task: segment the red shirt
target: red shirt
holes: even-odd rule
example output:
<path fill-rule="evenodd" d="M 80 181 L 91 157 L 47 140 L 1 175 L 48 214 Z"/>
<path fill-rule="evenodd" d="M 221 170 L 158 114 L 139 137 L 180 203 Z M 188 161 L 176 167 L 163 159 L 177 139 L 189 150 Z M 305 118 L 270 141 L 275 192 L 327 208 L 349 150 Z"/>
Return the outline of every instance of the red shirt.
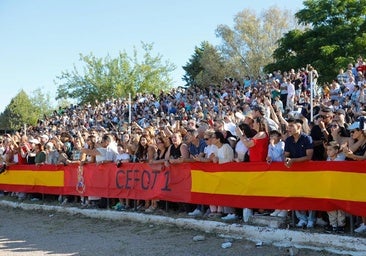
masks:
<path fill-rule="evenodd" d="M 269 139 L 268 135 L 264 138 L 259 139 L 253 138 L 254 146 L 249 148 L 249 161 L 252 162 L 265 162 L 268 152 Z"/>

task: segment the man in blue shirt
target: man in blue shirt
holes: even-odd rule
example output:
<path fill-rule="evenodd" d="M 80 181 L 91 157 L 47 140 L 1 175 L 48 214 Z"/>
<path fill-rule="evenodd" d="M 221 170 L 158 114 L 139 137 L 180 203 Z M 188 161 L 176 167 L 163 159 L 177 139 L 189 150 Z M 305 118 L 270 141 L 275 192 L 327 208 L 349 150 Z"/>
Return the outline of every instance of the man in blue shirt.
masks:
<path fill-rule="evenodd" d="M 302 132 L 302 119 L 290 119 L 286 122 L 288 122 L 288 132 L 290 136 L 285 140 L 285 163 L 286 167 L 290 167 L 294 162 L 310 161 L 312 157 L 313 153 L 313 142 L 311 137 Z"/>
<path fill-rule="evenodd" d="M 311 137 L 302 132 L 302 120 L 298 119 L 288 119 L 288 132 L 290 136 L 285 140 L 285 163 L 286 167 L 290 168 L 294 162 L 299 162 L 309 161 L 312 159 L 313 151 L 313 142 Z M 316 220 L 315 211 L 310 210 L 307 217 L 306 211 L 295 211 L 296 217 L 300 220 L 296 225 L 298 227 L 304 227 L 313 228 Z"/>

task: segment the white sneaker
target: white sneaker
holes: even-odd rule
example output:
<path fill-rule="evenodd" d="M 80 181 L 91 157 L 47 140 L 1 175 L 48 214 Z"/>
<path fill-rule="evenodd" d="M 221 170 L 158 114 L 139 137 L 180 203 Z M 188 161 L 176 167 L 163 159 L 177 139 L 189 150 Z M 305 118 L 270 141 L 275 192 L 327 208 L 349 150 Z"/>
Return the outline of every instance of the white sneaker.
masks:
<path fill-rule="evenodd" d="M 300 220 L 296 225 L 296 227 L 302 227 L 307 226 L 307 221 L 303 220 Z"/>
<path fill-rule="evenodd" d="M 279 217 L 280 217 L 284 218 L 288 216 L 288 211 L 286 210 L 280 210 L 280 212 L 276 215 Z"/>
<path fill-rule="evenodd" d="M 324 227 L 328 225 L 328 223 L 321 218 L 317 218 L 316 223 L 316 225 Z"/>
<path fill-rule="evenodd" d="M 278 216 L 278 214 L 282 211 L 277 209 L 275 211 L 270 214 L 270 216 L 274 216 L 272 217 Z"/>
<path fill-rule="evenodd" d="M 144 211 L 147 213 L 153 213 L 156 209 L 156 207 L 153 207 L 151 206 Z"/>
<path fill-rule="evenodd" d="M 362 233 L 366 232 L 366 226 L 363 222 L 358 228 L 353 231 L 357 233 Z"/>
<path fill-rule="evenodd" d="M 253 216 L 253 210 L 248 208 L 244 208 L 243 211 L 243 220 L 244 222 L 248 222 L 251 216 Z"/>
<path fill-rule="evenodd" d="M 189 216 L 195 217 L 198 216 L 202 216 L 202 213 L 199 209 L 195 209 L 193 212 L 189 212 L 188 215 Z"/>
<path fill-rule="evenodd" d="M 232 213 L 230 213 L 226 216 L 221 218 L 223 220 L 227 221 L 232 220 L 236 220 L 237 218 L 236 214 Z"/>

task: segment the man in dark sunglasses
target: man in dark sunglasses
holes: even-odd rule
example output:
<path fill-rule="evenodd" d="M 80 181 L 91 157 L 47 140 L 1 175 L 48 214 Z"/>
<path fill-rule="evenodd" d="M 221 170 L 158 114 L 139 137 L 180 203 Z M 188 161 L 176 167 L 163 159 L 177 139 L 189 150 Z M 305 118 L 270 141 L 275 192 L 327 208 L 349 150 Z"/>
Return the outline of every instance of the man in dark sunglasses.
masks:
<path fill-rule="evenodd" d="M 312 127 L 310 134 L 313 140 L 314 149 L 314 153 L 312 159 L 313 160 L 320 160 L 318 161 L 326 160 L 325 148 L 324 147 L 324 142 L 327 142 L 332 141 L 331 128 L 330 126 L 332 122 L 333 116 L 334 115 L 330 108 L 323 107 L 325 108 L 321 108 L 319 114 L 317 118 L 317 124 Z"/>

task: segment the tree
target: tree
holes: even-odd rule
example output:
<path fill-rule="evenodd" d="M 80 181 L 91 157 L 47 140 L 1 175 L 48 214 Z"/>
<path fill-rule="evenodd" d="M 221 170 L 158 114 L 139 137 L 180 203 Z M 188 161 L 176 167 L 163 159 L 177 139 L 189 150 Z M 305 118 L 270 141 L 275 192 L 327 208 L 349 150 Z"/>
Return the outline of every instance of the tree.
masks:
<path fill-rule="evenodd" d="M 37 89 L 33 91 L 31 96 L 30 99 L 32 103 L 33 106 L 38 109 L 39 113 L 42 115 L 49 115 L 54 109 L 54 107 L 50 104 L 51 100 L 50 99 L 50 94 L 47 92 L 43 92 L 45 91 L 41 88 L 37 88 Z"/>
<path fill-rule="evenodd" d="M 231 65 L 235 67 L 235 71 L 243 76 L 248 75 L 255 76 L 260 75 L 263 67 L 273 61 L 272 55 L 277 46 L 277 42 L 289 29 L 293 29 L 292 14 L 287 10 L 281 10 L 275 7 L 270 7 L 270 8 L 262 12 L 260 16 L 256 16 L 255 12 L 248 9 L 245 9 L 237 14 L 234 19 L 234 27 L 232 28 L 226 25 L 219 25 L 216 30 L 217 37 L 221 38 L 223 42 L 220 48 L 221 51 L 226 60 L 232 63 Z"/>
<path fill-rule="evenodd" d="M 194 85 L 203 88 L 208 86 L 212 84 L 220 84 L 224 78 L 227 73 L 230 69 L 221 56 L 220 52 L 212 45 L 206 41 L 202 42 L 200 47 L 195 47 L 194 53 L 191 57 L 187 63 L 183 68 L 186 72 L 183 79 L 187 84 L 189 86 Z M 231 70 L 229 74 L 232 74 Z"/>
<path fill-rule="evenodd" d="M 308 26 L 305 31 L 293 30 L 287 33 L 279 42 L 279 46 L 275 51 L 273 56 L 275 61 L 269 65 L 266 66 L 265 70 L 272 71 L 277 69 L 286 70 L 303 67 L 307 64 L 310 64 L 316 68 L 320 74 L 320 81 L 329 81 L 335 78 L 339 68 L 344 68 L 349 63 L 355 62 L 355 59 L 362 53 L 366 47 L 366 0 L 307 0 L 303 2 L 305 8 L 297 12 L 296 15 L 300 24 Z"/>
<path fill-rule="evenodd" d="M 193 54 L 189 60 L 183 68 L 186 72 L 182 79 L 184 81 L 185 81 L 187 86 L 197 85 L 196 78 L 201 71 L 203 71 L 203 68 L 200 63 L 205 47 L 208 43 L 209 42 L 202 42 L 200 48 L 196 46 Z"/>
<path fill-rule="evenodd" d="M 37 122 L 41 114 L 39 107 L 35 106 L 32 101 L 26 93 L 22 89 L 11 101 L 9 105 L 5 108 L 4 112 L 0 115 L 1 124 L 2 128 L 8 130 L 18 130 L 22 128 L 24 124 L 31 125 L 35 125 Z"/>
<path fill-rule="evenodd" d="M 126 97 L 129 93 L 133 96 L 139 93 L 158 93 L 171 87 L 172 80 L 168 74 L 175 69 L 174 65 L 167 61 L 163 64 L 161 55 L 153 56 L 151 54 L 153 48 L 152 44 L 148 44 L 142 43 L 143 57 L 142 61 L 139 61 L 136 48 L 134 48 L 133 56 L 129 57 L 126 52 L 120 52 L 118 57 L 114 58 L 108 56 L 104 58 L 98 58 L 90 54 L 88 56 L 80 55 L 80 61 L 84 62 L 83 72 L 78 71 L 76 67 L 71 72 L 65 71 L 58 77 L 56 83 L 58 86 L 56 99 L 69 98 L 76 100 L 80 104 L 90 103 L 93 104 L 96 100 L 103 101 L 109 98 Z"/>

